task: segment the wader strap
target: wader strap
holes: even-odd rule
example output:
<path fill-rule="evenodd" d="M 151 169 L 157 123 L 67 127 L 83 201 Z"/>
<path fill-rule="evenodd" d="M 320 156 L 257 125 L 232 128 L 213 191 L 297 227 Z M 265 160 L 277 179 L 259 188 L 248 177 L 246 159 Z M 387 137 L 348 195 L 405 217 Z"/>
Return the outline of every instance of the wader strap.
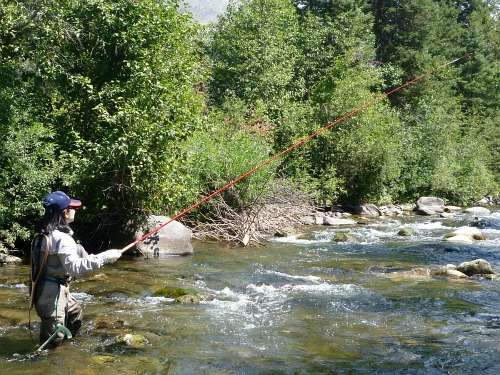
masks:
<path fill-rule="evenodd" d="M 30 300 L 29 311 L 33 308 L 35 302 L 34 300 L 36 287 L 45 267 L 47 261 L 49 250 L 49 238 L 44 234 L 37 234 L 33 239 L 31 245 L 30 267 L 31 273 L 31 287 Z M 42 262 L 38 268 L 38 271 L 36 275 L 34 275 L 34 268 L 35 266 L 33 260 L 33 253 L 34 247 L 39 245 L 41 239 L 40 236 L 44 236 L 46 241 L 46 245 L 44 254 Z M 38 238 L 38 244 L 35 244 L 35 242 Z"/>

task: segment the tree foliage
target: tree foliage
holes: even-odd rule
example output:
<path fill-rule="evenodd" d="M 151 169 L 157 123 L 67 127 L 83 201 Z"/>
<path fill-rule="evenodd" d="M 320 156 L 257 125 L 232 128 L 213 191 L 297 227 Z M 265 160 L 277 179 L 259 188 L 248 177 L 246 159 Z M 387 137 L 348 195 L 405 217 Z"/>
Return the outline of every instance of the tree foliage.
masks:
<path fill-rule="evenodd" d="M 500 124 L 498 95 L 500 91 L 499 8 L 495 1 L 401 0 L 234 0 L 217 22 L 204 30 L 182 11 L 181 0 L 115 0 L 40 0 L 26 1 L 0 0 L 0 246 L 14 247 L 16 240 L 27 240 L 33 223 L 41 213 L 40 199 L 51 190 L 62 189 L 84 201 L 85 208 L 79 211 L 82 239 L 96 248 L 108 246 L 110 232 L 123 233 L 126 225 L 135 225 L 145 214 L 178 212 L 261 162 L 414 77 L 461 56 L 468 56 L 355 114 L 287 154 L 276 163 L 223 193 L 225 201 L 238 210 L 255 200 L 273 178 L 287 179 L 316 196 L 318 203 L 365 202 L 382 203 L 412 201 L 420 195 L 438 195 L 454 203 L 470 203 L 484 195 L 499 193 Z M 210 214 L 210 205 L 197 213 Z"/>
<path fill-rule="evenodd" d="M 50 190 L 63 189 L 86 203 L 80 220 L 95 228 L 95 220 L 100 219 L 101 236 L 94 239 L 94 246 L 107 246 L 106 229 L 138 219 L 151 210 L 169 207 L 183 191 L 175 188 L 182 182 L 182 176 L 176 173 L 182 164 L 179 143 L 198 127 L 202 101 L 196 87 L 203 81 L 199 49 L 197 27 L 188 15 L 180 13 L 178 1 L 159 2 L 151 0 L 138 2 L 127 0 L 110 2 L 102 0 L 62 1 L 41 0 L 17 3 L 3 0 L 3 18 L 2 57 L 11 67 L 3 69 L 2 80 L 12 84 L 2 89 L 2 97 L 23 99 L 3 102 L 11 115 L 3 118 L 9 133 L 1 142 L 24 144 L 26 148 L 42 145 L 38 151 L 43 157 L 33 156 L 26 160 L 25 176 L 29 183 L 16 182 L 20 177 L 18 171 L 5 169 L 26 150 L 2 147 L 3 182 L 2 207 L 9 207 L 10 191 L 14 191 L 21 205 L 38 201 Z M 4 224 L 28 212 L 16 211 L 2 218 Z M 17 185 L 33 188 L 28 195 L 23 195 Z"/>
<path fill-rule="evenodd" d="M 410 2 L 395 0 L 366 2 L 353 0 L 335 1 L 302 1 L 294 1 L 296 12 L 286 12 L 291 38 L 278 38 L 274 44 L 266 43 L 267 48 L 289 51 L 292 44 L 296 52 L 286 62 L 295 64 L 293 77 L 301 95 L 287 96 L 287 109 L 281 112 L 267 112 L 273 126 L 274 152 L 279 152 L 371 100 L 382 93 L 442 64 L 479 48 L 475 55 L 395 94 L 385 101 L 367 109 L 286 155 L 278 169 L 280 175 L 299 180 L 313 188 L 318 198 L 332 201 L 343 200 L 351 203 L 364 201 L 381 202 L 412 200 L 423 194 L 439 194 L 451 201 L 470 202 L 484 194 L 496 191 L 494 160 L 499 160 L 495 148 L 498 131 L 496 108 L 498 102 L 490 99 L 498 96 L 497 80 L 479 83 L 484 72 L 494 77 L 498 73 L 497 60 L 498 22 L 490 5 L 486 1 L 452 2 L 441 0 L 419 0 Z M 254 0 L 235 3 L 214 30 L 214 40 L 223 40 L 232 57 L 223 59 L 216 53 L 210 54 L 217 68 L 211 88 L 223 85 L 226 92 L 236 92 L 240 100 L 274 102 L 261 90 L 255 90 L 252 95 L 244 95 L 246 81 L 259 82 L 260 73 L 255 74 L 254 64 L 270 51 L 251 47 L 248 42 L 266 33 L 268 27 L 258 9 L 269 9 L 273 6 L 290 6 L 290 1 L 262 1 Z M 239 73 L 230 78 L 220 73 L 232 71 L 234 61 L 239 61 Z M 481 115 L 472 103 L 476 97 L 474 90 L 483 106 Z M 251 33 L 236 26 L 252 23 Z M 212 90 L 219 100 L 225 99 L 220 91 Z M 484 145 L 474 149 L 463 145 L 471 143 Z M 232 46 L 245 45 L 242 54 Z M 479 87 L 488 88 L 479 93 Z M 244 74 L 245 83 L 239 80 Z"/>
<path fill-rule="evenodd" d="M 210 83 L 210 100 L 217 105 L 221 105 L 226 98 L 236 97 L 251 105 L 258 101 L 264 102 L 269 111 L 273 110 L 278 111 L 281 106 L 286 105 L 288 99 L 296 97 L 301 94 L 302 83 L 295 76 L 295 70 L 299 53 L 297 46 L 290 42 L 299 37 L 298 20 L 295 9 L 290 1 L 278 0 L 230 2 L 227 11 L 214 26 L 211 39 L 207 48 L 212 60 L 212 79 Z"/>

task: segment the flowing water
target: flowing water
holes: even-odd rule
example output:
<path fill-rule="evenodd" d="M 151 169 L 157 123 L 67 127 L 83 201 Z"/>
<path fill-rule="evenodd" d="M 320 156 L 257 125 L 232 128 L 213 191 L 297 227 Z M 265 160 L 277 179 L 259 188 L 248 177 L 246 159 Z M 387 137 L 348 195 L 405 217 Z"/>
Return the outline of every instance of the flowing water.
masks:
<path fill-rule="evenodd" d="M 500 282 L 477 278 L 464 280 L 425 276 L 404 272 L 417 268 L 434 268 L 482 258 L 491 264 L 496 274 L 500 274 L 500 208 L 483 218 L 490 224 L 481 230 L 488 239 L 469 245 L 445 243 L 442 239 L 444 234 L 472 222 L 472 216 L 461 214 L 451 219 L 420 217 L 376 219 L 367 224 L 344 227 L 309 227 L 305 237 L 270 238 L 266 247 L 256 248 L 229 247 L 219 244 L 194 243 L 195 254 L 191 256 L 154 259 L 125 259 L 71 283 L 72 292 L 84 307 L 85 321 L 81 335 L 52 351 L 32 355 L 38 344 L 38 316 L 33 312 L 31 317 L 33 332 L 28 329 L 27 289 L 28 265 L 0 266 L 0 373 L 17 374 L 259 374 L 500 374 Z M 176 303 L 171 299 L 153 296 L 153 292 L 168 286 L 193 290 L 206 297 L 198 303 Z M 127 333 L 142 335 L 148 341 L 131 347 L 118 343 L 118 338 Z M 331 238 L 339 231 L 350 232 L 360 243 L 335 243 Z M 410 227 L 415 231 L 412 237 L 401 237 L 396 234 L 403 227 Z"/>

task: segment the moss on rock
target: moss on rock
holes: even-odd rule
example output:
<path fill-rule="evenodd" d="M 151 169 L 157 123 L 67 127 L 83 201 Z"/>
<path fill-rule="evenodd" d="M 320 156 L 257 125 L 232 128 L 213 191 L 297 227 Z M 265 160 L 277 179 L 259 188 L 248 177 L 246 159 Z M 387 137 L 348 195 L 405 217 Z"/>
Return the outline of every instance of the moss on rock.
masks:
<path fill-rule="evenodd" d="M 182 288 L 176 288 L 167 287 L 154 291 L 153 296 L 157 297 L 176 298 L 189 294 L 187 291 Z"/>

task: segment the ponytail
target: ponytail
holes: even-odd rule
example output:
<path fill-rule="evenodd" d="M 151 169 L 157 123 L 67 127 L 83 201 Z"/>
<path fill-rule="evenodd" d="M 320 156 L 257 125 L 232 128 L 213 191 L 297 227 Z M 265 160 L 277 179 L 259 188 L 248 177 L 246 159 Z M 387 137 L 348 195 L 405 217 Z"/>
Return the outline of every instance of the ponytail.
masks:
<path fill-rule="evenodd" d="M 47 210 L 42 218 L 37 225 L 36 228 L 37 233 L 48 235 L 50 235 L 54 230 L 58 230 L 65 233 L 71 233 L 72 231 L 68 224 L 66 222 L 64 215 L 64 211 L 60 211 L 52 213 Z"/>

